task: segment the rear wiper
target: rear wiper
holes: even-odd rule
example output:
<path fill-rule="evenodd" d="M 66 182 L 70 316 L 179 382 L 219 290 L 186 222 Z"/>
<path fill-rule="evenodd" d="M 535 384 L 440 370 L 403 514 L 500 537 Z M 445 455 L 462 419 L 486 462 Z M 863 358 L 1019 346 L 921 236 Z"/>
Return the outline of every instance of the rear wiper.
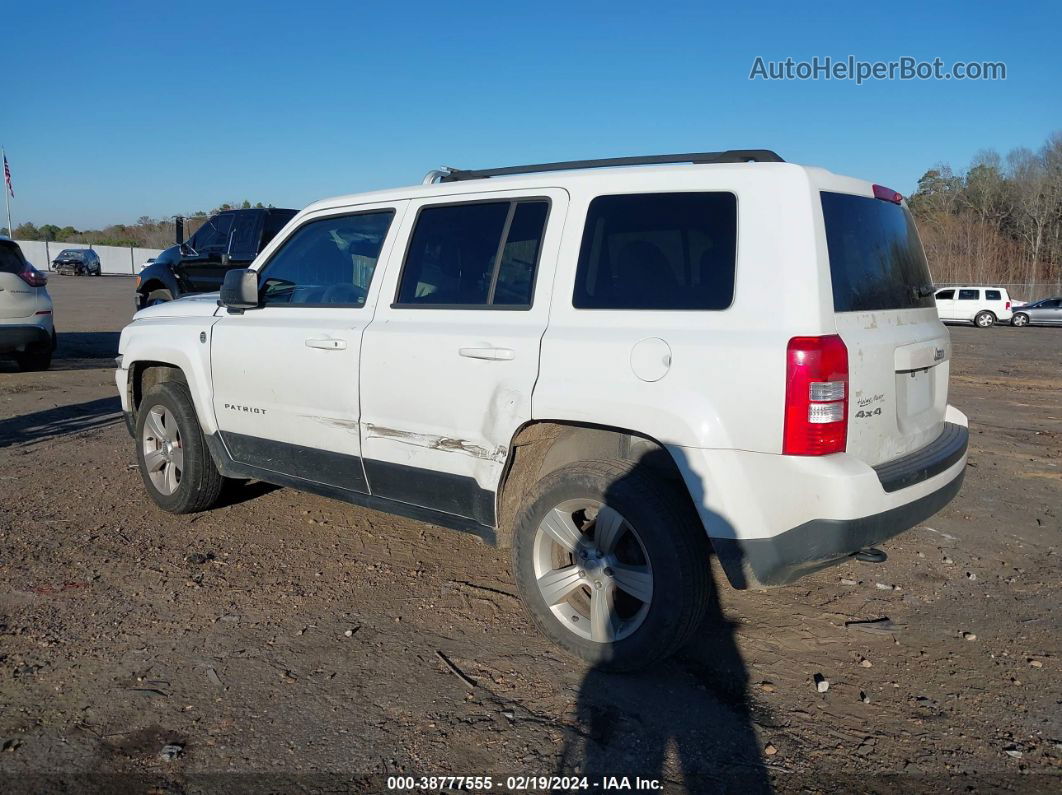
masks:
<path fill-rule="evenodd" d="M 912 288 L 919 298 L 926 297 L 935 294 L 935 288 L 931 285 L 919 285 L 919 286 Z"/>

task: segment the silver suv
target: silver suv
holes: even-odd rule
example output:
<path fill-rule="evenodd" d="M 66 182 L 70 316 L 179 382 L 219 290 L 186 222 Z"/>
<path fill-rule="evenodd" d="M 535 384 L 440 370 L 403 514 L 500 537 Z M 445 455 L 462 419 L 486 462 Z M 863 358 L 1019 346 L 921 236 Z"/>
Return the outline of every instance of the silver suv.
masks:
<path fill-rule="evenodd" d="M 50 367 L 55 341 L 51 300 L 46 288 L 47 277 L 27 262 L 16 242 L 6 238 L 0 238 L 0 355 L 12 355 L 22 370 L 45 370 Z"/>

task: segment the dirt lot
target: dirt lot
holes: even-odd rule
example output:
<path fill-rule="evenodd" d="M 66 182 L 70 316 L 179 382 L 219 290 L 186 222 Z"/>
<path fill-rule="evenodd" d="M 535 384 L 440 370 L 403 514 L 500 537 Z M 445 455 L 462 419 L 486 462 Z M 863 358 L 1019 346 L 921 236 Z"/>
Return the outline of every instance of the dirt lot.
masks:
<path fill-rule="evenodd" d="M 949 508 L 887 546 L 884 565 L 849 563 L 766 593 L 732 592 L 717 572 L 719 603 L 696 645 L 655 672 L 635 677 L 607 675 L 567 658 L 532 630 L 513 594 L 508 554 L 470 537 L 283 489 L 252 485 L 231 492 L 224 508 L 187 518 L 156 510 L 143 492 L 111 378 L 119 330 L 131 315 L 131 279 L 52 277 L 61 350 L 51 372 L 27 375 L 0 363 L 0 751 L 0 786 L 7 791 L 346 791 L 384 791 L 387 775 L 494 775 L 502 792 L 505 776 L 575 773 L 661 779 L 669 791 L 905 790 L 1058 791 L 1062 785 L 1059 551 L 1062 508 L 1062 329 L 954 328 L 952 400 L 971 417 L 971 459 L 963 492 Z M 875 635 L 844 624 L 883 617 L 897 624 L 892 633 Z M 816 691 L 816 673 L 830 681 L 827 693 Z"/>

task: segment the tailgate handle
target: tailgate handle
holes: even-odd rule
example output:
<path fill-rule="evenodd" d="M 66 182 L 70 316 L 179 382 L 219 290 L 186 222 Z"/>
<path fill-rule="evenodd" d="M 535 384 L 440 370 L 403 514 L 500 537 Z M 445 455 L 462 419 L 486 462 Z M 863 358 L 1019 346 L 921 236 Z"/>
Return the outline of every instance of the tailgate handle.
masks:
<path fill-rule="evenodd" d="M 895 372 L 900 373 L 929 369 L 949 360 L 949 344 L 944 340 L 934 340 L 903 346 L 895 349 L 894 358 Z"/>

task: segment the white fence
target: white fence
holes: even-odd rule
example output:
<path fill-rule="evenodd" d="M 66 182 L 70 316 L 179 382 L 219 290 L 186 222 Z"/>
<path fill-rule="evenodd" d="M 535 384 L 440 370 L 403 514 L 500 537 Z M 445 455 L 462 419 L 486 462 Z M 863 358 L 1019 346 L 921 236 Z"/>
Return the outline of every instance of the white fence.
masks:
<path fill-rule="evenodd" d="M 69 243 L 46 241 L 16 241 L 28 261 L 40 270 L 48 270 L 53 259 L 64 249 L 91 249 L 99 255 L 103 274 L 135 275 L 148 258 L 157 257 L 161 250 L 133 247 L 101 246 L 78 243 Z"/>

